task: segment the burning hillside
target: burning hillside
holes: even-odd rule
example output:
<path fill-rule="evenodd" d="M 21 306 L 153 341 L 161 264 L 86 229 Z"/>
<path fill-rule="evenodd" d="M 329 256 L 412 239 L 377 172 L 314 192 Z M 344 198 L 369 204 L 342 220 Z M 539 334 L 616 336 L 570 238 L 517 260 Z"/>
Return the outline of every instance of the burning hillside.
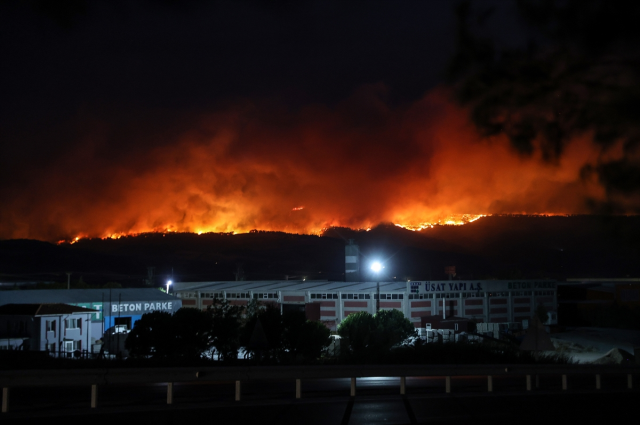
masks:
<path fill-rule="evenodd" d="M 581 168 L 599 161 L 601 154 L 586 139 L 574 140 L 559 159 L 551 162 L 517 153 L 503 137 L 482 139 L 467 118 L 466 112 L 453 104 L 444 90 L 434 90 L 412 105 L 390 106 L 385 101 L 385 87 L 378 85 L 365 87 L 334 107 L 315 104 L 294 111 L 270 102 L 242 102 L 190 119 L 189 130 L 159 136 L 165 129 L 141 128 L 123 136 L 133 147 L 126 149 L 106 125 L 93 116 L 76 123 L 80 135 L 74 151 L 54 153 L 45 166 L 19 174 L 13 182 L 2 184 L 3 207 L 0 213 L 0 238 L 30 238 L 55 241 L 86 237 L 115 237 L 146 232 L 245 232 L 255 229 L 314 234 L 333 226 L 369 228 L 385 221 L 414 231 L 436 224 L 463 224 L 491 214 L 516 213 L 537 214 L 570 214 L 589 213 L 586 199 L 603 199 L 606 195 L 596 180 L 581 178 Z"/>

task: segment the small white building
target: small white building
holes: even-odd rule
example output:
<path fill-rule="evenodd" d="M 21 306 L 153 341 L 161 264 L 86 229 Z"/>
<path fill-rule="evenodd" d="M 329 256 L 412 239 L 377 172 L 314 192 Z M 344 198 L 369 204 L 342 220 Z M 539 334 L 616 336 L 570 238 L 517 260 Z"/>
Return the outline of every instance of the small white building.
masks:
<path fill-rule="evenodd" d="M 74 353 L 89 349 L 92 342 L 91 319 L 96 310 L 65 304 L 7 304 L 0 306 L 0 350 L 48 351 L 54 355 L 72 356 Z"/>

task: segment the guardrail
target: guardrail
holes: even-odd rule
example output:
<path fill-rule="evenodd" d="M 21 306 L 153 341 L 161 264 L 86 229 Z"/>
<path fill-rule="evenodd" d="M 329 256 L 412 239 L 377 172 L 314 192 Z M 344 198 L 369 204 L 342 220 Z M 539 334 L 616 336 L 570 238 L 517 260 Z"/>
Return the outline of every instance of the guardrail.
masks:
<path fill-rule="evenodd" d="M 9 388 L 22 387 L 65 386 L 91 386 L 91 408 L 96 408 L 98 403 L 98 386 L 112 384 L 130 384 L 167 383 L 167 404 L 173 404 L 173 384 L 177 382 L 206 382 L 235 381 L 235 401 L 241 401 L 241 385 L 243 381 L 260 380 L 295 380 L 296 384 L 295 398 L 301 398 L 301 381 L 307 379 L 351 378 L 350 396 L 355 396 L 357 378 L 366 377 L 400 377 L 400 394 L 406 394 L 406 377 L 445 377 L 445 393 L 451 393 L 451 376 L 487 377 L 487 391 L 493 392 L 493 376 L 524 376 L 526 391 L 532 391 L 532 378 L 541 375 L 550 375 L 561 376 L 562 389 L 567 391 L 568 385 L 567 375 L 595 375 L 595 389 L 601 389 L 601 374 L 627 375 L 627 389 L 633 389 L 633 374 L 640 374 L 640 366 L 592 365 L 342 365 L 338 366 L 292 366 L 159 368 L 101 369 L 33 370 L 0 371 L 0 387 L 2 387 L 2 413 L 9 412 Z"/>

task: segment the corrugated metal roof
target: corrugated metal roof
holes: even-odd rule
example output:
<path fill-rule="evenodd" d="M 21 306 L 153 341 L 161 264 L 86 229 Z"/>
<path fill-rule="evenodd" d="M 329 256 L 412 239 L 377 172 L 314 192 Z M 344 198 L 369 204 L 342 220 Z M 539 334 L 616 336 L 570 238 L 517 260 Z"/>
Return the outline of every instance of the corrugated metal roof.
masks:
<path fill-rule="evenodd" d="M 79 313 L 94 313 L 98 310 L 94 310 L 82 307 L 58 303 L 46 303 L 44 304 L 7 304 L 0 306 L 0 315 L 23 315 L 34 316 L 55 315 Z"/>
<path fill-rule="evenodd" d="M 172 295 L 170 295 L 153 288 L 141 288 L 127 289 L 115 288 L 113 289 L 74 289 L 66 290 L 62 289 L 26 290 L 14 290 L 0 291 L 0 305 L 11 304 L 61 303 L 75 304 L 97 302 L 107 302 L 111 301 L 117 303 L 120 297 L 122 302 L 149 301 L 172 301 L 178 299 Z"/>
<path fill-rule="evenodd" d="M 174 282 L 174 290 L 179 291 L 191 290 L 212 291 L 234 291 L 238 292 L 247 291 L 261 292 L 280 291 L 308 291 L 312 292 L 335 291 L 347 292 L 352 291 L 375 291 L 377 287 L 378 282 L 355 282 L 333 281 L 319 281 L 311 280 L 307 281 L 297 280 L 285 280 L 281 281 L 228 281 L 206 282 Z M 396 291 L 407 291 L 407 282 L 379 282 L 381 291 L 389 292 Z"/>

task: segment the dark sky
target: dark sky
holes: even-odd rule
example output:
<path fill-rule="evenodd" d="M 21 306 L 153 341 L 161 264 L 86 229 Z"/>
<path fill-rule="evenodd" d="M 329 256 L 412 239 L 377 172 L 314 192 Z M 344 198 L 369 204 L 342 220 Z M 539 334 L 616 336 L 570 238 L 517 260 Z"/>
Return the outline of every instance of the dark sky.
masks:
<path fill-rule="evenodd" d="M 327 225 L 364 226 L 405 219 L 412 224 L 449 214 L 513 212 L 550 213 L 585 212 L 579 201 L 565 202 L 568 193 L 579 193 L 577 169 L 591 157 L 585 152 L 567 172 L 535 168 L 499 141 L 476 151 L 478 139 L 449 99 L 444 84 L 446 68 L 455 50 L 456 21 L 453 1 L 290 1 L 177 2 L 169 1 L 38 1 L 0 2 L 0 99 L 0 192 L 4 206 L 0 216 L 0 238 L 34 238 L 51 240 L 86 235 L 98 236 L 169 228 L 188 231 L 268 229 L 313 232 Z M 503 46 L 523 45 L 525 30 L 512 2 L 474 1 L 471 20 L 481 21 L 481 10 L 496 8 L 480 30 Z M 490 167 L 491 158 L 503 158 L 503 172 Z M 297 207 L 310 211 L 307 216 L 290 218 Z M 492 189 L 478 199 L 478 185 Z M 517 169 L 529 176 L 512 179 Z M 521 193 L 500 182 L 509 180 Z M 460 159 L 468 153 L 468 164 Z"/>
<path fill-rule="evenodd" d="M 211 107 L 230 97 L 275 96 L 295 105 L 312 101 L 333 102 L 340 100 L 362 83 L 385 82 L 399 100 L 416 99 L 439 81 L 445 64 L 453 49 L 454 19 L 451 1 L 405 2 L 258 2 L 246 1 L 224 2 L 101 2 L 81 3 L 84 10 L 71 11 L 63 20 L 56 12 L 28 6 L 29 2 L 5 2 L 2 7 L 3 95 L 3 118 L 17 119 L 56 112 L 62 116 L 72 115 L 82 108 L 108 107 L 126 102 L 138 108 L 158 109 Z"/>

